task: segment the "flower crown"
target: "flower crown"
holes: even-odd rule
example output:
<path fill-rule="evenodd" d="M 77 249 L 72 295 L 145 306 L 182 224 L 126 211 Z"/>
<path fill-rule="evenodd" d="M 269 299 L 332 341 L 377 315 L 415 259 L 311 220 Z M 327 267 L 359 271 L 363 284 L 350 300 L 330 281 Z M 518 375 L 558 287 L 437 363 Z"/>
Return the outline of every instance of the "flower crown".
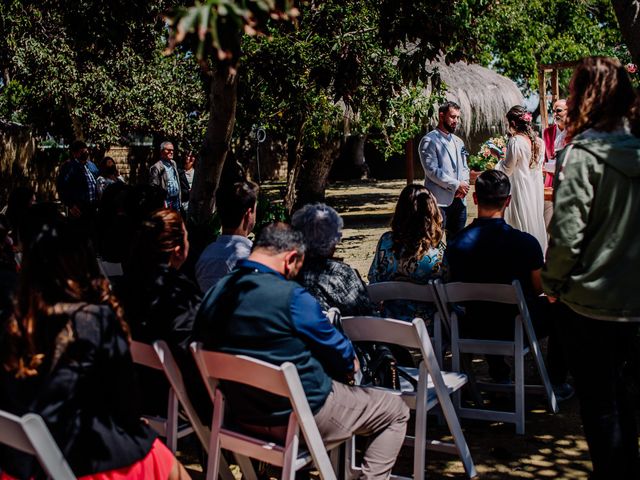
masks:
<path fill-rule="evenodd" d="M 524 122 L 529 123 L 532 121 L 532 115 L 530 112 L 526 111 L 521 115 L 521 118 Z"/>

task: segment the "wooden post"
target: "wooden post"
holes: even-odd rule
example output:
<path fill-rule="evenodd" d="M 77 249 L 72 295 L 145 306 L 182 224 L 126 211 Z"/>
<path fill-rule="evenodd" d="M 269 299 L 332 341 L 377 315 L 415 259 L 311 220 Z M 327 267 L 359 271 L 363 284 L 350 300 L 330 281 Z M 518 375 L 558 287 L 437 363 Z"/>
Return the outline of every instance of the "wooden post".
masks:
<path fill-rule="evenodd" d="M 551 75 L 552 102 L 552 106 L 560 97 L 559 90 L 559 73 L 558 69 L 553 68 Z"/>
<path fill-rule="evenodd" d="M 413 184 L 414 178 L 414 139 L 409 139 L 406 144 L 405 147 L 406 169 L 407 185 Z"/>
<path fill-rule="evenodd" d="M 548 114 L 546 100 L 546 78 L 544 66 L 539 65 L 538 80 L 539 84 L 540 104 L 541 126 L 542 131 L 543 130 L 548 127 Z"/>

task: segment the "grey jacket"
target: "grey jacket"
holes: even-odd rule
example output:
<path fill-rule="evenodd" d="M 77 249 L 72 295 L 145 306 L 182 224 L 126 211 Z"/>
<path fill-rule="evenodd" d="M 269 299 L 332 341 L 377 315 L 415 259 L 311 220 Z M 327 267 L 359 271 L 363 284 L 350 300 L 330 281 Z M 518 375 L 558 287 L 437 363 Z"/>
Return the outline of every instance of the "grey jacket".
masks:
<path fill-rule="evenodd" d="M 620 133 L 604 135 L 599 133 L 598 138 L 577 137 L 561 154 L 554 203 L 554 213 L 549 229 L 551 237 L 542 276 L 545 292 L 557 297 L 578 313 L 595 319 L 626 321 L 640 321 L 640 296 L 638 290 L 640 280 L 640 139 L 629 134 Z"/>
<path fill-rule="evenodd" d="M 161 159 L 156 162 L 150 167 L 149 176 L 149 184 L 159 186 L 165 190 L 166 193 L 167 187 L 168 182 L 167 173 L 164 165 Z M 174 160 L 170 160 L 172 167 L 175 172 L 176 178 L 179 182 L 179 177 L 177 165 Z M 181 202 L 181 192 L 179 187 L 178 192 L 179 202 Z"/>
<path fill-rule="evenodd" d="M 451 205 L 455 197 L 455 193 L 461 181 L 469 182 L 469 169 L 467 165 L 467 155 L 462 139 L 452 134 L 454 149 L 447 148 L 449 143 L 439 130 L 435 129 L 424 136 L 420 142 L 419 149 L 420 160 L 425 172 L 425 186 L 436 198 L 438 205 L 444 207 Z"/>

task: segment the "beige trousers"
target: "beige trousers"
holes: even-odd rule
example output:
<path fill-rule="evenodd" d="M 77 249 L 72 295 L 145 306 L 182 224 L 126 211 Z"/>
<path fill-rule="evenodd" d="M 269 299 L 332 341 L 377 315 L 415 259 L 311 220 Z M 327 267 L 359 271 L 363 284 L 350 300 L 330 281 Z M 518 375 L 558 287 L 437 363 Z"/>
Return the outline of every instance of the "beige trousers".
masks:
<path fill-rule="evenodd" d="M 346 440 L 354 434 L 373 437 L 364 455 L 361 479 L 388 479 L 405 437 L 407 425 L 410 415 L 409 409 L 400 397 L 391 393 L 372 388 L 353 387 L 334 381 L 332 391 L 320 411 L 314 416 L 321 436 L 326 445 Z"/>

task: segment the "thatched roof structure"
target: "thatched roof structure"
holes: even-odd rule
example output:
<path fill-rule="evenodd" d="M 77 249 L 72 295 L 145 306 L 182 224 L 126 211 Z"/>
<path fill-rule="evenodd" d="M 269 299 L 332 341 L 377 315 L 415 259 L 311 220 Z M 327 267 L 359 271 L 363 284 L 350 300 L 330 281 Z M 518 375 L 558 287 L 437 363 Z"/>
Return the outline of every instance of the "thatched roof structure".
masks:
<path fill-rule="evenodd" d="M 461 106 L 461 122 L 459 135 L 468 138 L 476 137 L 480 134 L 486 135 L 497 130 L 503 133 L 506 129 L 505 113 L 514 105 L 522 105 L 524 101 L 522 94 L 515 83 L 511 80 L 487 68 L 477 65 L 460 62 L 448 65 L 443 62 L 433 62 L 429 65 L 439 71 L 441 81 L 447 86 L 446 98 L 457 103 Z M 434 127 L 437 122 L 437 110 L 434 119 Z"/>

